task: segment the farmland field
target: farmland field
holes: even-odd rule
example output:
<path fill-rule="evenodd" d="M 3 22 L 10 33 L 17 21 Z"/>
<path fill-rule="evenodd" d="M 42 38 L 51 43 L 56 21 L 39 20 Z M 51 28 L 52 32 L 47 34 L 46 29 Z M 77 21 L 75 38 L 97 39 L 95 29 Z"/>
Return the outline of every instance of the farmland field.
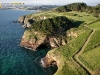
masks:
<path fill-rule="evenodd" d="M 81 55 L 80 59 L 84 62 L 84 64 L 88 66 L 90 69 L 95 70 L 99 69 L 100 67 L 100 59 L 99 61 L 100 57 L 100 46 L 97 47 L 89 51 L 82 54 Z"/>

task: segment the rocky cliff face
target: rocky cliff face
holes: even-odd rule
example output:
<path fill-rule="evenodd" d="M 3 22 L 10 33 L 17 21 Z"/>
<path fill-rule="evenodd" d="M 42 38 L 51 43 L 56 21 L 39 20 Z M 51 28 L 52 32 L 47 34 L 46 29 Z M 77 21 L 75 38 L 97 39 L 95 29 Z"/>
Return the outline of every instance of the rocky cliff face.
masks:
<path fill-rule="evenodd" d="M 61 46 L 66 45 L 66 40 L 67 42 L 66 38 L 67 38 L 66 32 L 68 28 L 69 29 L 72 25 L 73 27 L 73 22 L 69 20 L 69 19 L 64 16 L 60 16 L 52 18 L 47 19 L 42 17 L 42 18 L 40 17 L 36 18 L 35 16 L 33 20 L 32 17 L 29 17 L 23 16 L 19 18 L 19 21 L 24 24 L 24 27 L 28 27 L 30 29 L 25 30 L 24 34 L 21 40 L 20 46 L 33 50 L 36 50 L 42 47 L 46 47 L 55 48 Z M 39 18 L 42 19 L 42 20 L 39 20 Z M 43 20 L 44 18 L 46 20 Z M 32 24 L 33 22 L 34 24 Z M 34 22 L 35 20 L 35 23 Z"/>
<path fill-rule="evenodd" d="M 49 47 L 53 48 L 58 47 L 62 45 L 65 45 L 66 43 L 63 36 L 56 37 L 52 36 L 48 36 L 44 34 L 41 32 L 36 31 L 32 29 L 33 30 L 27 30 L 25 31 L 20 43 L 20 46 L 23 47 L 33 50 L 36 50 L 41 47 Z"/>
<path fill-rule="evenodd" d="M 42 16 L 36 17 L 38 16 L 34 17 L 36 16 L 25 15 L 27 16 L 23 16 L 19 17 L 18 22 L 22 24 L 22 27 L 26 28 L 30 28 L 32 23 L 34 23 L 36 21 L 40 20 L 44 20 L 48 17 L 44 16 Z"/>
<path fill-rule="evenodd" d="M 55 69 L 57 69 L 55 74 L 53 75 L 58 75 L 59 71 L 61 71 L 63 66 L 64 66 L 64 64 L 66 59 L 65 56 L 64 58 L 62 54 L 55 49 L 51 50 L 50 50 L 45 57 L 41 59 L 41 64 L 42 62 L 43 67 L 48 68 L 46 67 L 55 66 L 56 64 L 57 68 Z"/>
<path fill-rule="evenodd" d="M 21 16 L 18 20 L 18 22 L 22 24 L 22 27 L 27 28 L 31 27 L 31 24 L 35 21 L 31 19 L 26 17 L 27 16 Z"/>

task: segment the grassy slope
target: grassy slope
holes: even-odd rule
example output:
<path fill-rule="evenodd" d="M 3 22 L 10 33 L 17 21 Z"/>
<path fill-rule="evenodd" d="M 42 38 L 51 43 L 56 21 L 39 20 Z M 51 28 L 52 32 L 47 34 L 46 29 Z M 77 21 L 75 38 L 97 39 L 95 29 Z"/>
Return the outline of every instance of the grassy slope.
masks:
<path fill-rule="evenodd" d="M 86 35 L 88 38 L 87 34 L 88 33 L 88 34 L 89 36 L 88 30 L 86 30 L 87 32 L 87 33 L 86 33 L 82 36 L 78 36 L 80 37 L 73 40 L 75 41 L 73 41 L 68 45 L 66 47 L 62 47 L 59 49 L 57 50 L 60 50 L 65 57 L 66 55 L 67 59 L 67 60 L 64 66 L 61 71 L 59 71 L 57 75 L 67 75 L 65 74 L 74 75 L 72 74 L 76 75 L 74 74 L 81 75 L 79 74 L 85 75 L 87 74 L 83 71 L 82 70 L 79 65 L 76 64 L 78 63 L 74 63 L 76 62 L 72 59 L 73 53 L 75 53 L 82 47 L 83 41 L 84 43 L 86 39 Z M 95 18 L 91 15 L 89 15 L 84 12 L 83 13 L 77 12 L 79 13 L 75 12 L 70 12 L 68 13 L 60 13 L 59 16 L 64 15 L 65 15 L 70 18 L 75 20 L 82 21 L 88 24 L 89 23 L 90 23 L 96 20 L 96 18 Z M 88 66 L 89 68 L 92 67 L 96 68 L 92 70 L 100 69 L 98 68 L 100 67 L 99 64 L 100 63 L 99 58 L 98 60 L 99 56 L 98 49 L 99 49 L 98 47 L 97 51 L 95 51 L 93 55 L 95 56 L 93 57 L 97 57 L 97 59 L 90 59 L 92 56 L 90 55 L 94 52 L 90 52 L 88 53 L 86 58 L 88 58 L 86 59 L 84 58 L 86 57 L 83 57 L 84 59 L 85 60 L 89 61 L 86 63 L 90 64 L 91 61 L 95 61 L 91 64 L 95 64 L 93 65 L 95 66 L 91 65 Z M 88 46 L 89 44 L 86 46 L 90 48 L 94 46 L 93 45 L 97 45 L 98 45 L 100 39 L 98 38 L 100 38 L 99 35 L 100 32 L 98 31 L 96 31 L 93 36 L 90 40 L 91 40 L 91 41 L 90 45 L 92 43 L 93 44 L 91 47 Z M 98 30 L 100 29 L 99 24 L 99 22 L 96 22 L 96 23 L 89 26 L 90 27 L 95 29 Z M 75 13 L 79 14 L 76 16 L 72 16 L 73 14 L 77 14 Z M 83 56 L 85 56 L 85 54 L 81 55 Z M 64 51 L 61 51 L 62 49 Z M 82 61 L 83 63 L 85 62 L 83 61 Z M 54 12 L 53 14 L 55 14 Z M 96 62 L 97 60 L 97 64 Z"/>
<path fill-rule="evenodd" d="M 84 51 L 85 52 L 89 51 L 95 47 L 99 45 L 100 45 L 100 30 L 96 30 L 98 31 L 95 31 L 87 45 Z"/>
<path fill-rule="evenodd" d="M 96 30 L 100 30 L 100 21 L 97 22 L 89 25 L 89 27 L 90 27 Z"/>
<path fill-rule="evenodd" d="M 77 11 L 69 12 L 61 12 L 63 13 L 59 12 L 48 11 L 46 12 L 42 12 L 40 13 L 27 15 L 27 17 L 32 17 L 36 19 L 40 19 L 38 18 L 41 17 L 47 16 L 45 17 L 50 18 L 57 16 L 65 16 L 72 19 L 79 21 L 82 21 L 86 23 L 90 23 L 98 18 L 93 17 L 93 15 L 92 14 L 88 14 L 84 12 L 75 12 Z M 74 15 L 77 14 L 76 16 Z"/>
<path fill-rule="evenodd" d="M 75 30 L 80 32 L 81 29 L 82 33 L 80 33 L 78 37 L 73 39 L 74 40 L 70 40 L 72 41 L 70 42 L 65 46 L 64 46 L 57 48 L 57 51 L 60 51 L 65 58 L 66 56 L 66 61 L 62 69 L 62 70 L 59 71 L 55 74 L 58 75 L 68 75 L 66 74 L 71 75 L 78 75 L 82 74 L 83 75 L 87 75 L 87 73 L 72 59 L 74 58 L 72 58 L 75 53 L 79 50 L 80 50 L 80 49 L 83 45 L 85 41 L 88 37 L 91 31 L 91 30 L 87 28 L 82 26 L 82 27 L 77 28 L 77 30 Z"/>
<path fill-rule="evenodd" d="M 80 59 L 84 62 L 84 64 L 90 68 L 92 70 L 96 70 L 100 68 L 100 46 L 97 47 L 89 51 L 82 54 Z"/>
<path fill-rule="evenodd" d="M 94 34 L 92 36 L 90 39 L 90 40 L 84 50 L 84 51 L 79 58 L 80 58 L 81 61 L 89 68 L 93 71 L 94 71 L 94 74 L 98 75 L 96 73 L 99 68 L 100 70 L 100 59 L 99 61 L 100 55 L 100 24 L 99 26 L 100 22 L 100 21 L 98 21 L 89 25 L 88 26 L 95 30 Z"/>

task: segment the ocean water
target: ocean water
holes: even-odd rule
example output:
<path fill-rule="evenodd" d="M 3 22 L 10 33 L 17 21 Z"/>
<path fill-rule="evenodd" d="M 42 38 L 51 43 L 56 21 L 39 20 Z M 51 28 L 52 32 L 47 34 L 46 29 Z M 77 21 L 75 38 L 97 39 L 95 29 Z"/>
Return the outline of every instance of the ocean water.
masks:
<path fill-rule="evenodd" d="M 19 46 L 20 40 L 25 30 L 24 27 L 23 29 L 19 23 L 15 23 L 11 22 L 14 21 L 18 20 L 19 16 L 25 15 L 28 14 L 35 13 L 38 11 L 32 11 L 24 10 L 26 11 L 20 10 L 0 10 L 0 75 L 52 75 L 51 70 L 47 68 L 48 69 L 43 68 L 39 62 L 37 62 L 36 58 L 38 58 L 44 56 L 45 56 L 48 51 L 48 49 L 42 49 L 38 51 L 35 52 L 24 48 L 22 48 Z"/>

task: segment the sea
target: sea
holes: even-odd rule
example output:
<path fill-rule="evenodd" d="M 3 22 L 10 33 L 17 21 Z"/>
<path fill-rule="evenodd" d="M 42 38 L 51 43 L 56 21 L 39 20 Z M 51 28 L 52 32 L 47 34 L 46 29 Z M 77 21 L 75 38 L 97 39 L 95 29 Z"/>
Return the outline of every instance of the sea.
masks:
<path fill-rule="evenodd" d="M 49 50 L 50 49 L 41 49 L 37 51 L 34 51 L 23 48 L 19 46 L 21 38 L 22 37 L 25 30 L 26 29 L 22 28 L 21 24 L 12 22 L 15 21 L 17 21 L 19 17 L 24 15 L 37 13 L 39 11 L 33 10 L 35 11 L 23 10 L 0 10 L 0 75 L 52 75 L 53 73 L 51 69 L 49 68 L 43 68 L 40 62 L 40 59 L 46 55 Z"/>

